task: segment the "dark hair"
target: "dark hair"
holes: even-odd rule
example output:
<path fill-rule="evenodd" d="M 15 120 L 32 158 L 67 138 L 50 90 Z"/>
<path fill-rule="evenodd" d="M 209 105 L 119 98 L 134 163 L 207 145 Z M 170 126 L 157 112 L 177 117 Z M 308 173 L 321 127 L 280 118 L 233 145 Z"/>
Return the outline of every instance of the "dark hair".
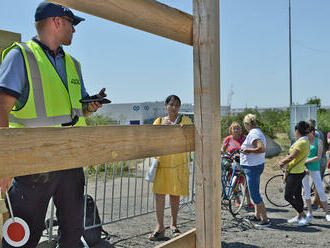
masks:
<path fill-rule="evenodd" d="M 308 122 L 310 126 L 315 128 L 316 126 L 316 121 L 313 119 L 309 119 Z"/>
<path fill-rule="evenodd" d="M 168 104 L 171 100 L 172 98 L 177 101 L 178 101 L 181 107 L 181 101 L 179 97 L 175 95 L 171 95 L 167 97 L 165 101 L 165 105 L 169 105 Z"/>
<path fill-rule="evenodd" d="M 301 121 L 295 126 L 295 130 L 298 130 L 300 134 L 304 136 L 310 132 L 310 126 L 307 122 L 303 121 Z"/>

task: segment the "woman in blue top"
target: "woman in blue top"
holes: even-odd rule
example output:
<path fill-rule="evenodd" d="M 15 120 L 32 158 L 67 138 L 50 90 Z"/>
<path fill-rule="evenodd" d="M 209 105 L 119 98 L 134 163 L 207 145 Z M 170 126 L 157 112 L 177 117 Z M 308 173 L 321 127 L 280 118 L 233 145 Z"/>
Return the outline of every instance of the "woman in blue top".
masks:
<path fill-rule="evenodd" d="M 322 155 L 323 147 L 322 142 L 319 138 L 315 137 L 315 129 L 312 125 L 309 132 L 308 136 L 310 143 L 310 152 L 306 160 L 305 164 L 306 170 L 306 174 L 302 181 L 304 190 L 304 196 L 307 206 L 308 211 L 307 216 L 308 220 L 310 221 L 312 217 L 311 191 L 309 181 L 309 177 L 311 176 L 313 180 L 316 189 L 318 193 L 324 210 L 326 215 L 325 217 L 327 221 L 330 221 L 330 215 L 328 211 L 327 197 L 325 194 L 320 172 L 320 160 Z"/>

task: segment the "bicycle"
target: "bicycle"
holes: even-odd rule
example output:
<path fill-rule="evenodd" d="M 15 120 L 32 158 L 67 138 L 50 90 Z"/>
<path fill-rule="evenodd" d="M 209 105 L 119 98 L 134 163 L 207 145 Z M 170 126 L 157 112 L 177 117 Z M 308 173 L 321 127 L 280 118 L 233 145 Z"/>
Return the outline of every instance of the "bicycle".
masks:
<path fill-rule="evenodd" d="M 268 179 L 265 186 L 265 194 L 268 201 L 275 206 L 280 207 L 285 207 L 289 205 L 289 204 L 284 198 L 285 188 L 285 184 L 283 183 L 283 179 L 284 175 L 282 174 L 277 174 Z M 323 186 L 328 199 L 329 201 L 330 197 L 330 172 L 326 172 L 324 175 L 323 180 Z M 311 195 L 313 196 L 315 191 L 315 187 L 314 182 L 311 186 Z"/>
<path fill-rule="evenodd" d="M 223 153 L 221 161 L 222 171 L 221 181 L 222 183 L 222 203 L 224 204 L 228 203 L 230 213 L 235 217 L 239 212 L 242 208 L 244 204 L 246 195 L 246 190 L 247 188 L 245 175 L 239 164 L 239 158 L 237 159 L 236 155 L 239 151 L 232 154 L 228 153 Z"/>

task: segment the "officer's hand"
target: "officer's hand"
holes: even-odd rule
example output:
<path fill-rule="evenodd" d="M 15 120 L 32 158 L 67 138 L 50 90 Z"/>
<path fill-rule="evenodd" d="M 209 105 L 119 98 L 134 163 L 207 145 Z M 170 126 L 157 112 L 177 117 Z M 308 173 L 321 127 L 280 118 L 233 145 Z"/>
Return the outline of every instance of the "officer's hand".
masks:
<path fill-rule="evenodd" d="M 12 179 L 13 178 L 1 178 L 0 180 L 0 184 L 1 192 L 3 193 L 7 192 L 6 191 L 9 187 L 11 183 Z"/>
<path fill-rule="evenodd" d="M 96 112 L 101 106 L 102 108 L 102 104 L 98 102 L 91 102 L 89 103 L 88 104 L 87 111 L 90 112 Z"/>
<path fill-rule="evenodd" d="M 88 109 L 87 107 L 88 112 L 96 112 L 101 106 L 102 108 L 102 104 L 98 102 L 92 102 L 88 104 Z M 99 98 L 103 98 L 107 96 L 105 92 L 106 90 L 106 88 L 102 88 L 98 94 L 96 96 Z"/>

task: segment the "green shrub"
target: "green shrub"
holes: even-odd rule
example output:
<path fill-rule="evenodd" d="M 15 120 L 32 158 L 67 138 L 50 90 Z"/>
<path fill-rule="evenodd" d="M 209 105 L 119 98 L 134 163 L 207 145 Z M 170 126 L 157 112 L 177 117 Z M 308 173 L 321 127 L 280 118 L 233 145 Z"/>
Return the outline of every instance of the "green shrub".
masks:
<path fill-rule="evenodd" d="M 243 126 L 243 120 L 246 114 L 251 113 L 256 115 L 259 125 L 260 129 L 262 130 L 264 134 L 272 138 L 275 138 L 275 133 L 286 133 L 289 129 L 290 115 L 289 110 L 268 109 L 260 113 L 257 108 L 253 109 L 246 109 L 245 111 L 234 116 L 231 115 L 222 117 L 221 124 L 221 134 L 222 138 L 223 138 L 229 135 L 229 128 L 232 122 L 236 121 L 241 125 L 245 134 L 247 134 L 247 132 Z"/>
<path fill-rule="evenodd" d="M 125 161 L 109 163 L 107 165 L 107 175 L 108 177 L 112 177 L 114 173 L 115 178 L 116 177 L 120 177 L 122 171 L 123 175 L 124 176 L 133 175 L 135 172 L 136 168 L 135 166 L 136 160 L 131 160 L 133 161 Z M 104 176 L 106 165 L 107 164 L 102 164 L 100 165 L 94 166 L 90 166 L 88 169 L 88 174 L 91 175 L 95 175 L 97 171 L 98 175 L 100 175 Z"/>
<path fill-rule="evenodd" d="M 86 118 L 87 127 L 88 126 L 95 126 L 104 125 L 119 124 L 116 121 L 109 117 L 104 115 L 98 114 L 94 114 Z"/>

